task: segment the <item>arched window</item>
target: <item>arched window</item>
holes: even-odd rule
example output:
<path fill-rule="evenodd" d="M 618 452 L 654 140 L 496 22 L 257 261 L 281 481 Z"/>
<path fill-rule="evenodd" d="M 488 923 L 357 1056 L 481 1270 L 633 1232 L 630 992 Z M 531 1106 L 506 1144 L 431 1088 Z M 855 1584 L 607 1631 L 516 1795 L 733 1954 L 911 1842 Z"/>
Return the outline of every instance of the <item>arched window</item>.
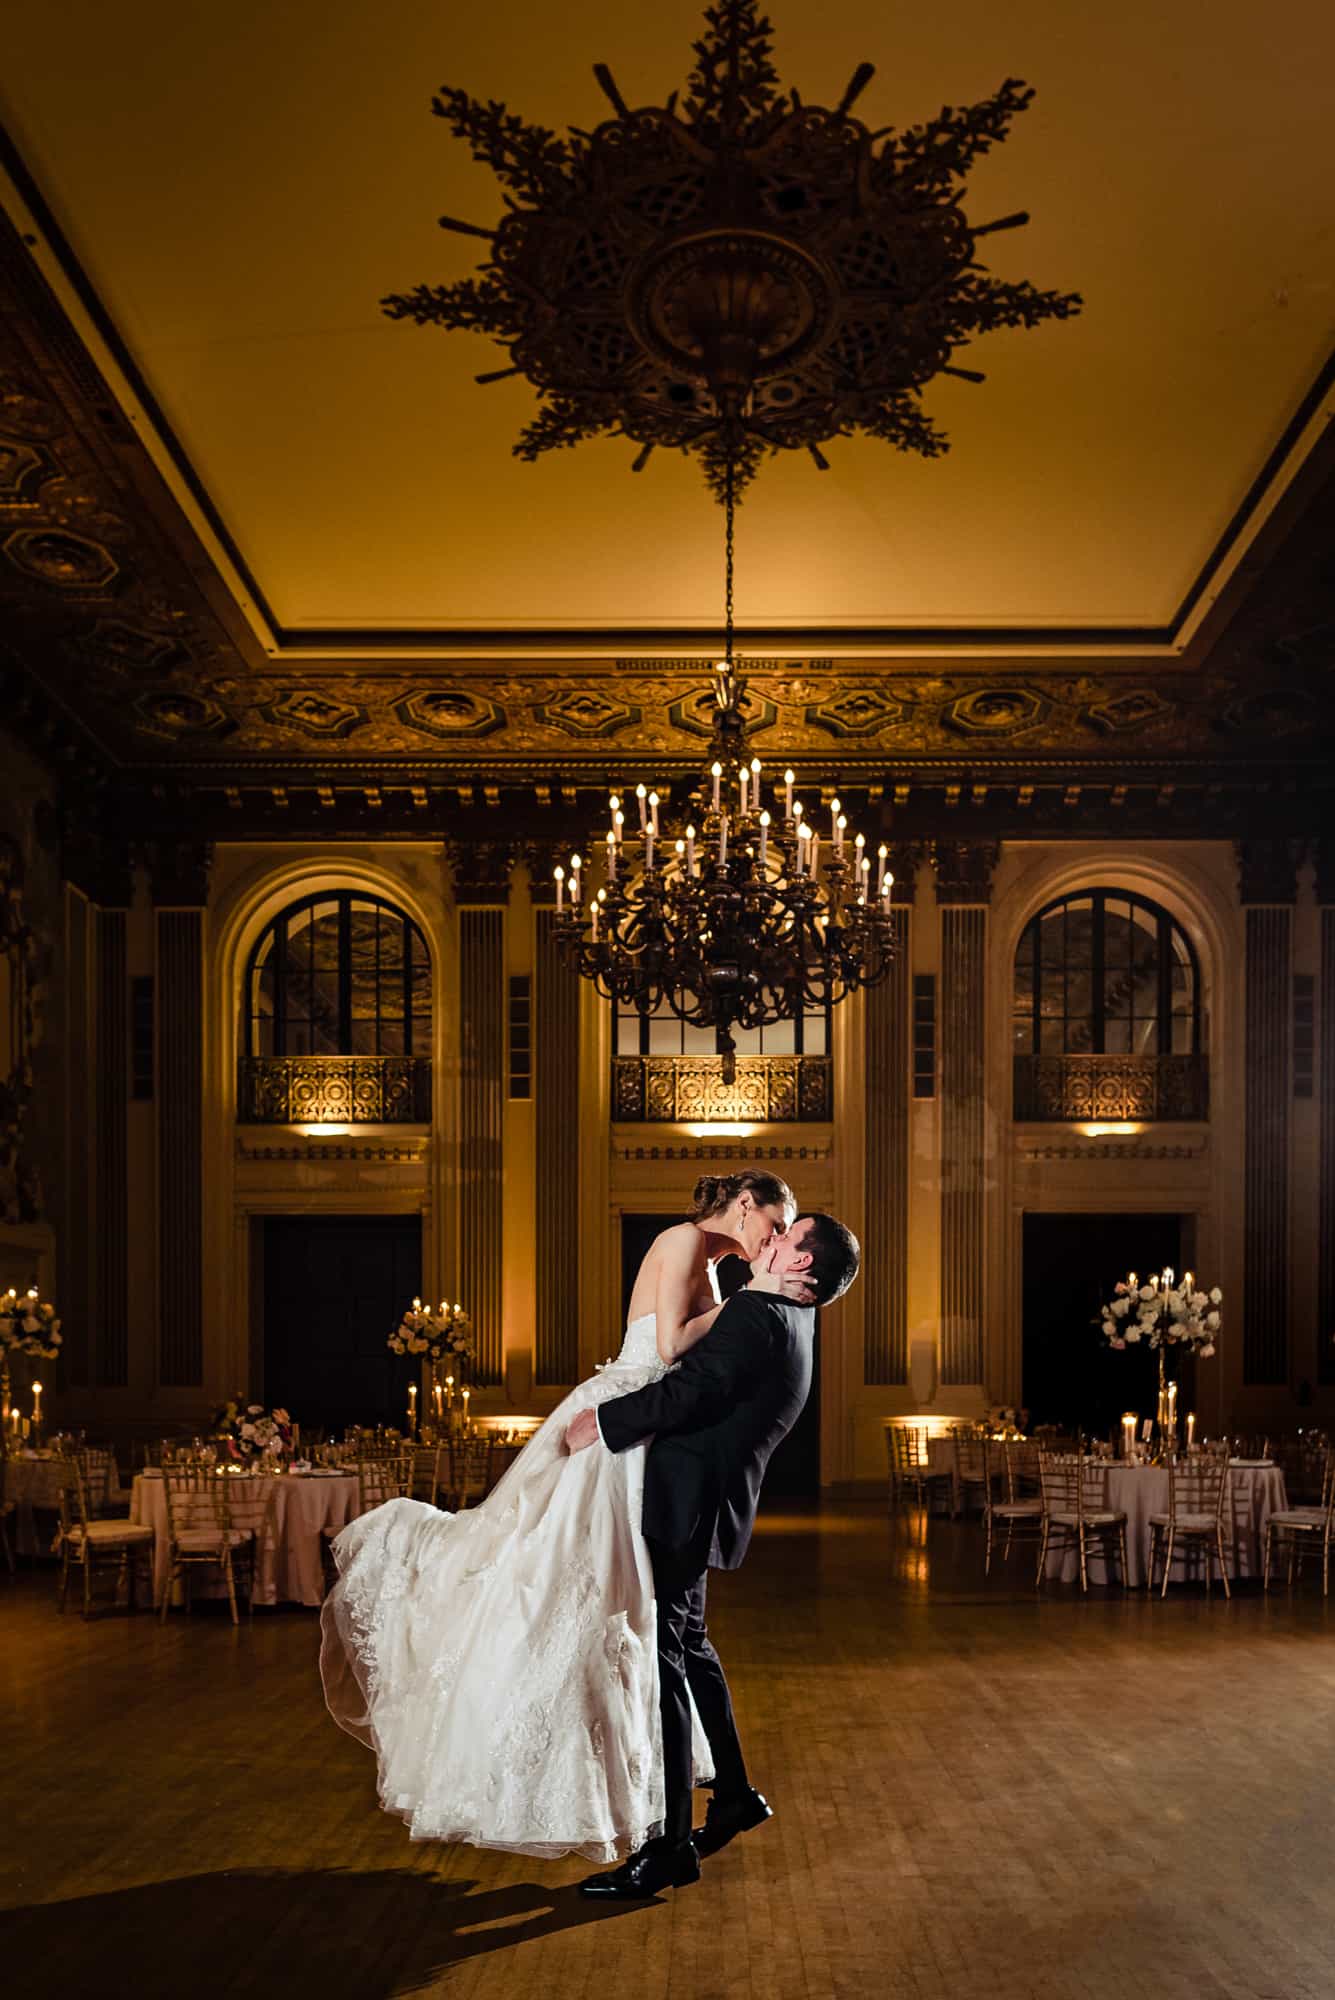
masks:
<path fill-rule="evenodd" d="M 422 933 L 411 919 L 388 902 L 353 890 L 316 893 L 291 905 L 270 923 L 257 941 L 248 963 L 244 994 L 246 1054 L 254 1058 L 329 1056 L 428 1056 L 431 1038 L 431 982 L 429 954 Z"/>
<path fill-rule="evenodd" d="M 1111 888 L 1083 890 L 1054 901 L 1032 918 L 1021 936 L 1013 970 L 1013 1046 L 1017 1056 L 1113 1055 L 1152 1058 L 1201 1054 L 1201 986 L 1198 962 L 1189 937 L 1166 911 L 1141 896 Z"/>

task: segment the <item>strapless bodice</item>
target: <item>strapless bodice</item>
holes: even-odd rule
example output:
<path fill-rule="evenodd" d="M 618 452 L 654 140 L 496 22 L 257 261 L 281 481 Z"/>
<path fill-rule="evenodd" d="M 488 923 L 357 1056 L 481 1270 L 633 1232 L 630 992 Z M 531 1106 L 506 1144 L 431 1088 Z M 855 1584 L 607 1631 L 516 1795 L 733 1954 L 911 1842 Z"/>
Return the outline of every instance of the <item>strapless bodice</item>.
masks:
<path fill-rule="evenodd" d="M 625 1331 L 622 1347 L 616 1358 L 617 1364 L 622 1366 L 645 1367 L 661 1365 L 656 1343 L 656 1315 L 649 1312 L 631 1321 Z"/>

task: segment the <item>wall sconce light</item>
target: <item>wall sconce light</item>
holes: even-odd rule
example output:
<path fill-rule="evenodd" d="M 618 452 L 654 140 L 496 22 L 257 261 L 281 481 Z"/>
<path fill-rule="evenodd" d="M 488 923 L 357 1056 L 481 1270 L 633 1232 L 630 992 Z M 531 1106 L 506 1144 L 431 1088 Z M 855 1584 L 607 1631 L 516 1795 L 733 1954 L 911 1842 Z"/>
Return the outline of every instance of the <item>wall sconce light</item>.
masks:
<path fill-rule="evenodd" d="M 1144 1130 L 1143 1123 L 1127 1121 L 1081 1123 L 1079 1129 L 1083 1136 L 1090 1138 L 1136 1136 Z"/>
<path fill-rule="evenodd" d="M 351 1128 L 348 1124 L 335 1122 L 301 1123 L 296 1129 L 304 1136 L 314 1138 L 347 1136 Z"/>
<path fill-rule="evenodd" d="M 690 1136 L 699 1139 L 723 1137 L 750 1138 L 756 1130 L 755 1124 L 736 1122 L 711 1122 L 690 1124 L 686 1128 Z"/>

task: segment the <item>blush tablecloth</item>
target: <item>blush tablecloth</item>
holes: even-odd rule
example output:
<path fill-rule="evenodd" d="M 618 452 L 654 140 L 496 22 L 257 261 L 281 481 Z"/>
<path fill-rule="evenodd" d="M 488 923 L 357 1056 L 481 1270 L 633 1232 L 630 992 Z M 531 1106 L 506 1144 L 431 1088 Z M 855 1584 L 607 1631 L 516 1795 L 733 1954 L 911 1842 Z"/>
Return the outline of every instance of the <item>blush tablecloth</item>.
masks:
<path fill-rule="evenodd" d="M 1259 1575 L 1262 1567 L 1264 1527 L 1269 1515 L 1287 1505 L 1283 1472 L 1275 1465 L 1254 1466 L 1234 1465 L 1229 1468 L 1229 1492 L 1225 1503 L 1224 1540 L 1231 1578 Z M 1148 1544 L 1150 1515 L 1168 1512 L 1170 1478 L 1166 1467 L 1110 1463 L 1102 1473 L 1107 1506 L 1127 1513 L 1128 1584 L 1140 1588 L 1148 1582 Z M 1073 1546 L 1049 1554 L 1044 1574 L 1048 1580 L 1070 1582 L 1079 1577 L 1078 1554 Z M 1091 1548 L 1088 1570 L 1090 1583 L 1103 1584 L 1109 1580 L 1104 1559 Z M 1174 1576 L 1182 1574 L 1175 1558 Z M 1117 1566 L 1115 1558 L 1112 1577 L 1116 1580 Z"/>
<path fill-rule="evenodd" d="M 353 1473 L 330 1476 L 290 1474 L 251 1478 L 235 1478 L 229 1481 L 233 1527 L 260 1530 L 270 1498 L 274 1501 L 270 1534 L 263 1540 L 259 1552 L 255 1600 L 257 1606 L 288 1602 L 318 1606 L 324 1595 L 322 1538 L 335 1535 L 359 1512 L 358 1479 Z M 169 1564 L 166 1505 L 161 1475 L 148 1472 L 135 1478 L 131 1500 L 131 1519 L 154 1528 L 154 1593 L 159 1597 Z M 198 1595 L 222 1589 L 222 1582 L 207 1571 L 191 1581 Z"/>

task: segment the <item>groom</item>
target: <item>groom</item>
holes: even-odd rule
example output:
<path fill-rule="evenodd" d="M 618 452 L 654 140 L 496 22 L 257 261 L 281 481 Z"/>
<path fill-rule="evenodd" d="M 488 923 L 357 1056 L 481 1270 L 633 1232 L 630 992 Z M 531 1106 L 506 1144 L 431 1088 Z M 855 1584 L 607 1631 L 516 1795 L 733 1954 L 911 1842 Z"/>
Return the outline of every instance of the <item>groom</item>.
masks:
<path fill-rule="evenodd" d="M 709 1333 L 659 1382 L 579 1413 L 565 1434 L 571 1452 L 591 1446 L 619 1452 L 653 1435 L 647 1459 L 642 1524 L 654 1572 L 666 1803 L 664 1833 L 610 1872 L 585 1881 L 583 1894 L 608 1899 L 643 1898 L 699 1879 L 699 1860 L 772 1815 L 768 1803 L 749 1783 L 724 1672 L 705 1630 L 706 1569 L 739 1567 L 749 1544 L 765 1465 L 806 1404 L 812 1376 L 814 1313 L 769 1293 L 744 1289 L 728 1300 Z M 767 1271 L 806 1279 L 816 1306 L 838 1298 L 857 1275 L 861 1249 L 851 1232 L 829 1215 L 807 1212 L 762 1255 Z M 715 1784 L 704 1827 L 692 1838 L 691 1696 L 698 1711 L 715 1761 Z"/>

